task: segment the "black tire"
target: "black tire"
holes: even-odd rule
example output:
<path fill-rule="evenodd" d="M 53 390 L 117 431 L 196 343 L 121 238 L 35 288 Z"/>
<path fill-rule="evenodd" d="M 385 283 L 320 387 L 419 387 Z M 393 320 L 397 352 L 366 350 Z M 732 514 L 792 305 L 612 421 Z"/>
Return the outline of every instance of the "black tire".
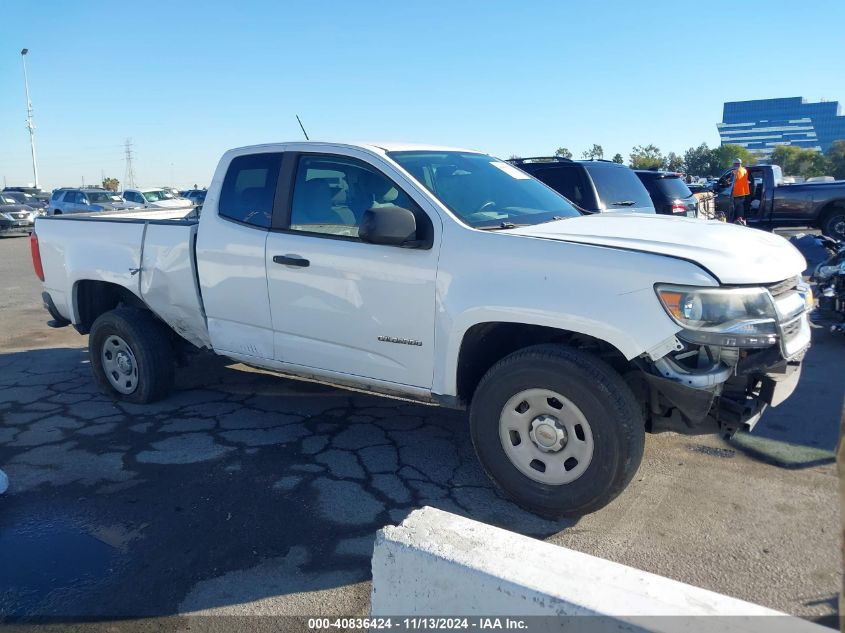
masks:
<path fill-rule="evenodd" d="M 845 240 L 845 206 L 839 206 L 832 209 L 826 213 L 821 224 L 821 229 L 823 234 L 833 239 L 841 241 Z"/>
<path fill-rule="evenodd" d="M 172 388 L 174 380 L 174 354 L 171 342 L 171 330 L 148 311 L 134 308 L 121 307 L 107 312 L 98 317 L 92 325 L 89 336 L 89 355 L 94 377 L 100 389 L 113 398 L 135 403 L 150 403 L 166 397 Z M 137 369 L 134 380 L 136 385 L 131 393 L 122 393 L 113 386 L 106 374 L 103 357 L 103 347 L 112 335 L 119 337 L 130 347 Z"/>
<path fill-rule="evenodd" d="M 515 352 L 498 362 L 486 373 L 474 394 L 470 415 L 471 436 L 478 457 L 489 478 L 508 496 L 525 509 L 539 515 L 555 519 L 567 516 L 582 516 L 604 507 L 624 490 L 635 474 L 641 462 L 644 448 L 645 427 L 641 409 L 629 387 L 615 370 L 596 357 L 579 350 L 559 345 L 538 345 Z M 576 480 L 554 486 L 533 480 L 521 472 L 508 457 L 499 434 L 500 417 L 506 402 L 527 389 L 553 390 L 566 398 L 579 409 L 588 423 L 594 444 L 589 465 Z"/>

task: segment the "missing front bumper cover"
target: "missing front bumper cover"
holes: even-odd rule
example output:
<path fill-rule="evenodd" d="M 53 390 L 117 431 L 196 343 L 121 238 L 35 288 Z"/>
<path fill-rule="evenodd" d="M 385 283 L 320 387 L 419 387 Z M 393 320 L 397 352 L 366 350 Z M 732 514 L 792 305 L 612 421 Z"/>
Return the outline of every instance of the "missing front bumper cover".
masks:
<path fill-rule="evenodd" d="M 773 372 L 751 376 L 733 376 L 721 386 L 721 394 L 714 388 L 701 389 L 691 387 L 676 381 L 648 374 L 643 374 L 648 388 L 650 404 L 648 430 L 655 433 L 669 431 L 690 435 L 718 433 L 728 438 L 739 430 L 752 430 L 768 406 L 776 406 L 788 398 L 795 389 L 800 378 L 801 368 L 799 361 L 793 361 Z"/>

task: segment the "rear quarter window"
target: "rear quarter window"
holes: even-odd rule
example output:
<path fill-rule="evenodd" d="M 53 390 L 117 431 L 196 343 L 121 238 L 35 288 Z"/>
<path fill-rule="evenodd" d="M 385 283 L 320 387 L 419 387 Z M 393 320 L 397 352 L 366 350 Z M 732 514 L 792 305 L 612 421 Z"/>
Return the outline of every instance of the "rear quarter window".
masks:
<path fill-rule="evenodd" d="M 264 153 L 239 156 L 232 159 L 222 186 L 218 208 L 219 215 L 243 223 L 262 228 L 270 228 L 272 219 L 272 213 L 282 157 L 282 153 Z"/>
<path fill-rule="evenodd" d="M 595 204 L 592 193 L 580 167 L 573 164 L 557 165 L 545 168 L 535 169 L 529 173 L 553 189 L 581 208 L 592 210 Z"/>

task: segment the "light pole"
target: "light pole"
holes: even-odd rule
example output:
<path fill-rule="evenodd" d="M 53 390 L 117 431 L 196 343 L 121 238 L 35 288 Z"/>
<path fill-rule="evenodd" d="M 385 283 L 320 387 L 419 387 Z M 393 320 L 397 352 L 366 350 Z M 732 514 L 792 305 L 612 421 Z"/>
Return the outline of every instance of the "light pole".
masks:
<path fill-rule="evenodd" d="M 29 93 L 28 81 L 25 58 L 28 52 L 27 48 L 21 49 L 21 55 L 24 73 L 26 97 L 27 103 L 27 118 L 26 127 L 29 132 L 31 149 L 33 173 L 34 177 L 34 186 L 40 189 L 38 176 L 35 145 L 34 136 L 33 111 Z"/>

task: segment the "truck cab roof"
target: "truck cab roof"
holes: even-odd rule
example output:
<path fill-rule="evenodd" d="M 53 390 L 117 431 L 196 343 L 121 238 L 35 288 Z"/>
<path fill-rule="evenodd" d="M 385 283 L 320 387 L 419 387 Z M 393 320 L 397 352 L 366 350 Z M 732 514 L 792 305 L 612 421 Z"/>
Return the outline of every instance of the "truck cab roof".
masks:
<path fill-rule="evenodd" d="M 279 150 L 298 148 L 306 152 L 308 147 L 319 148 L 324 148 L 328 146 L 364 149 L 372 152 L 381 153 L 404 151 L 457 152 L 464 153 L 484 153 L 478 150 L 446 146 L 407 142 L 385 141 L 334 141 L 309 140 L 305 141 L 287 141 L 238 147 L 229 151 L 235 153 L 242 153 L 246 151 L 254 151 L 258 149 Z"/>

